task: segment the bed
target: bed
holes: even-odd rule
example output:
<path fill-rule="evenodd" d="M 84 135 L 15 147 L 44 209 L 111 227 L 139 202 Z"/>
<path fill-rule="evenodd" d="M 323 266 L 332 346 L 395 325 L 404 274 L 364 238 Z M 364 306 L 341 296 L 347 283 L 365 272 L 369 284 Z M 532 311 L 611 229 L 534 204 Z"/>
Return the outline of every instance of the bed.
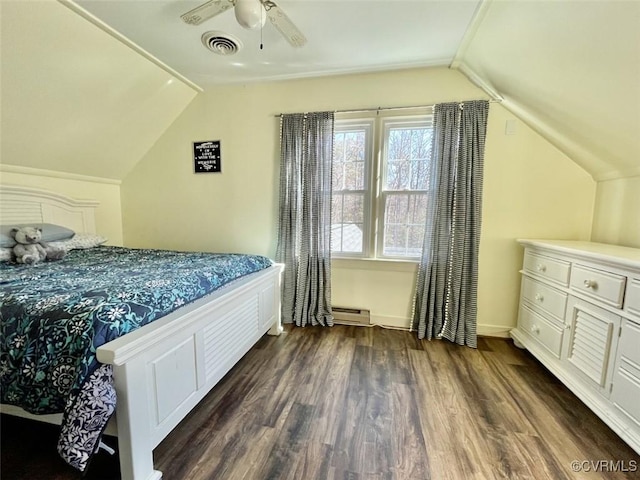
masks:
<path fill-rule="evenodd" d="M 62 437 L 81 425 L 80 398 L 87 392 L 88 403 L 105 403 L 104 411 L 108 413 L 109 403 L 90 399 L 100 387 L 93 380 L 113 385 L 115 413 L 105 433 L 118 436 L 121 473 L 123 480 L 149 480 L 161 478 L 162 474 L 153 468 L 153 450 L 167 435 L 264 334 L 279 335 L 282 331 L 280 320 L 280 282 L 281 266 L 258 256 L 236 256 L 254 266 L 238 266 L 231 269 L 213 267 L 194 282 L 186 281 L 185 291 L 210 283 L 219 288 L 186 302 L 165 273 L 156 278 L 142 267 L 155 261 L 184 266 L 185 271 L 199 261 L 208 262 L 210 254 L 128 249 L 102 246 L 96 248 L 72 250 L 64 260 L 36 266 L 19 266 L 28 274 L 15 276 L 16 270 L 4 270 L 5 285 L 12 285 L 11 299 L 30 297 L 28 283 L 20 284 L 29 275 L 43 279 L 65 269 L 67 278 L 76 277 L 72 269 L 91 271 L 102 289 L 106 289 L 107 278 L 121 266 L 133 266 L 137 271 L 125 274 L 132 280 L 138 275 L 150 275 L 143 280 L 166 308 L 158 314 L 129 315 L 128 302 L 104 308 L 100 318 L 112 317 L 116 322 L 93 336 L 106 339 L 96 348 L 89 348 L 95 358 L 77 363 L 87 367 L 81 383 L 88 388 L 74 390 L 77 394 L 65 402 L 64 414 L 35 415 L 24 410 L 49 412 L 61 409 L 54 399 L 41 409 L 34 398 L 21 406 L 3 404 L 0 409 L 4 413 L 55 423 L 62 423 Z M 1 185 L 0 190 L 0 223 L 50 223 L 67 227 L 76 232 L 95 234 L 94 212 L 99 203 L 72 199 L 50 192 L 17 186 Z M 38 302 L 55 303 L 54 286 L 50 288 Z M 3 306 L 3 322 L 14 315 L 8 300 Z M 237 260 L 235 255 L 217 255 L 224 265 Z M 123 325 L 124 318 L 146 318 L 134 325 Z M 113 273 L 121 288 L 127 282 Z M 100 415 L 96 413 L 87 423 L 96 423 Z M 107 258 L 114 258 L 113 263 L 106 267 Z M 223 272 L 234 272 L 225 280 Z M 65 297 L 67 285 L 59 295 Z M 99 424 L 98 435 L 102 433 L 103 425 Z M 180 273 L 176 278 L 189 278 Z M 90 308 L 83 313 L 97 311 Z"/>

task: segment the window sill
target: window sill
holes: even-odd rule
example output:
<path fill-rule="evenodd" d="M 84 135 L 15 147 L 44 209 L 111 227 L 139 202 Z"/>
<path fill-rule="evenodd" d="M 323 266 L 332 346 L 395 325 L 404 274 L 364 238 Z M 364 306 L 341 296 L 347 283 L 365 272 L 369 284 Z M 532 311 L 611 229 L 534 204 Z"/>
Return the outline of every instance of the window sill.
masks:
<path fill-rule="evenodd" d="M 394 271 L 417 272 L 419 264 L 418 260 L 385 259 L 369 258 L 359 258 L 333 257 L 331 262 L 332 268 L 343 269 L 371 270 L 384 271 Z"/>

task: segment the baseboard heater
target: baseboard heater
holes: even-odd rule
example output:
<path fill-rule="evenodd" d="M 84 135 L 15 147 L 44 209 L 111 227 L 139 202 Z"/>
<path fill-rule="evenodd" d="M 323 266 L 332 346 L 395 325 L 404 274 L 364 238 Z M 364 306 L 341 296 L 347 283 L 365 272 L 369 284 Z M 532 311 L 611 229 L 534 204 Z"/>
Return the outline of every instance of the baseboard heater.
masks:
<path fill-rule="evenodd" d="M 334 324 L 351 325 L 370 325 L 370 310 L 341 307 L 333 307 L 332 309 L 334 317 Z"/>

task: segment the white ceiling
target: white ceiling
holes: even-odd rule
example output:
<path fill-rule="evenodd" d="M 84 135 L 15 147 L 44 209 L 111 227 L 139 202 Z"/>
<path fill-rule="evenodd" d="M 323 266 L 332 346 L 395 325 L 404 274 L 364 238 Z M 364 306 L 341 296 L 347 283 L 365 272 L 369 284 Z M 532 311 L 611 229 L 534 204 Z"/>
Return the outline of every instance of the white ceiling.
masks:
<path fill-rule="evenodd" d="M 259 50 L 260 32 L 242 30 L 230 10 L 196 28 L 183 23 L 179 16 L 201 3 L 196 0 L 0 0 L 2 67 L 2 163 L 121 179 L 200 90 L 188 80 L 204 87 L 227 83 L 244 83 L 411 67 L 452 65 L 485 90 L 503 98 L 502 105 L 518 116 L 599 181 L 640 175 L 640 0 L 448 0 L 278 0 L 280 6 L 309 40 L 304 48 L 293 49 L 268 22 L 263 31 L 264 50 Z M 207 30 L 221 30 L 239 37 L 245 48 L 235 56 L 217 56 L 201 45 L 200 36 Z M 188 79 L 177 83 L 174 76 L 148 60 L 153 56 Z M 95 24 L 105 23 L 100 29 L 85 20 L 89 16 Z M 151 55 L 138 55 L 140 47 Z"/>
<path fill-rule="evenodd" d="M 451 66 L 459 70 L 493 96 L 502 98 L 504 106 L 527 123 L 598 180 L 640 175 L 640 0 L 277 0 L 278 4 L 306 36 L 309 42 L 302 48 L 292 48 L 268 21 L 263 30 L 264 49 L 260 50 L 260 31 L 243 30 L 238 24 L 231 9 L 195 27 L 184 23 L 179 16 L 204 2 L 196 0 L 75 0 L 81 6 L 190 80 L 202 86 L 224 83 L 242 83 L 334 74 L 375 71 L 422 66 Z M 239 38 L 245 47 L 234 56 L 218 56 L 201 45 L 200 36 L 209 29 L 229 33 Z"/>
<path fill-rule="evenodd" d="M 276 0 L 277 4 L 306 36 L 308 43 L 302 48 L 293 48 L 268 21 L 262 29 L 263 47 L 260 51 L 261 30 L 246 30 L 239 26 L 231 9 L 197 26 L 187 25 L 180 19 L 180 15 L 203 3 L 197 0 L 77 0 L 76 3 L 192 81 L 202 86 L 224 83 L 243 83 L 344 73 L 363 72 L 422 66 L 446 66 L 451 63 L 481 0 Z M 243 48 L 233 56 L 220 56 L 205 48 L 201 42 L 202 33 L 213 30 L 231 34 L 242 42 Z"/>

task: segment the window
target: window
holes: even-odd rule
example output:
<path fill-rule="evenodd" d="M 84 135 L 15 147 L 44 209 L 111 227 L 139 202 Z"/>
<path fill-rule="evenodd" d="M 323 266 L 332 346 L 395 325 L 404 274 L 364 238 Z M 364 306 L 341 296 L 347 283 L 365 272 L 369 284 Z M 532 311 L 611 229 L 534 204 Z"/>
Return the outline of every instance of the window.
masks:
<path fill-rule="evenodd" d="M 378 245 L 378 254 L 382 257 L 419 257 L 422 249 L 427 203 L 427 180 L 430 166 L 432 130 L 430 122 L 395 120 L 383 120 L 384 142 L 382 161 L 382 185 L 380 197 L 380 211 L 383 212 Z"/>
<path fill-rule="evenodd" d="M 334 127 L 334 155 L 332 169 L 332 220 L 331 243 L 332 253 L 348 256 L 363 256 L 368 252 L 369 234 L 370 227 L 369 223 L 370 169 L 372 121 L 341 122 Z"/>
<path fill-rule="evenodd" d="M 392 258 L 406 259 L 420 257 L 422 246 L 427 204 L 427 180 L 430 166 L 432 130 L 431 115 L 426 113 L 415 116 L 377 116 L 364 119 L 336 119 L 334 138 L 334 153 L 332 187 L 332 229 L 331 246 L 333 255 L 339 257 Z"/>

